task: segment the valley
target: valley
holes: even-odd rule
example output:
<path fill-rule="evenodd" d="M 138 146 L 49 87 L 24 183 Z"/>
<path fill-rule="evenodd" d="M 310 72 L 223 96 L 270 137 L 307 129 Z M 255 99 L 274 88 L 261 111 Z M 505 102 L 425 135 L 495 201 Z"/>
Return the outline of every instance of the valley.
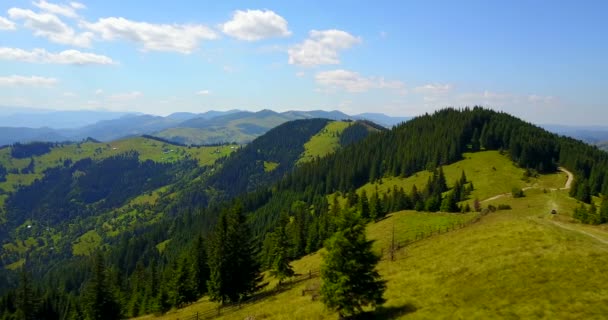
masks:
<path fill-rule="evenodd" d="M 413 319 L 468 317 L 483 318 L 499 316 L 533 319 L 548 318 L 594 318 L 606 313 L 605 303 L 606 291 L 597 285 L 607 280 L 605 273 L 599 272 L 608 261 L 606 254 L 608 237 L 608 230 L 600 227 L 586 227 L 572 220 L 571 213 L 578 203 L 567 195 L 567 181 L 563 173 L 559 179 L 551 175 L 542 175 L 533 183 L 553 190 L 544 193 L 540 188 L 529 189 L 524 198 L 515 199 L 508 197 L 487 201 L 488 205 L 506 204 L 513 208 L 489 213 L 469 226 L 421 240 L 398 250 L 392 262 L 387 255 L 394 229 L 397 242 L 414 238 L 417 233 L 426 232 L 471 219 L 471 214 L 420 213 L 413 211 L 402 211 L 390 214 L 384 220 L 367 225 L 368 238 L 374 240 L 374 250 L 386 258 L 377 267 L 387 283 L 386 302 L 376 314 L 376 318 Z M 324 309 L 320 301 L 311 301 L 310 295 L 302 295 L 301 291 L 318 283 L 319 279 L 310 279 L 288 286 L 286 290 L 218 317 L 222 319 L 242 319 L 248 317 L 268 319 L 299 319 L 334 319 L 334 314 Z M 493 162 L 480 163 L 474 167 L 480 172 L 497 167 L 518 171 L 505 157 L 496 158 L 493 152 L 470 154 L 471 158 L 450 165 L 458 168 L 467 167 L 467 161 L 478 158 L 495 157 Z M 197 314 L 208 314 L 207 310 L 214 310 L 218 306 L 204 299 L 183 309 L 170 312 L 158 319 L 182 319 Z M 318 252 L 292 262 L 296 273 L 306 275 L 309 271 L 320 269 L 323 252 Z M 504 176 L 486 176 L 488 184 L 496 184 L 498 192 L 510 190 L 510 186 L 502 180 Z M 573 297 L 586 297 L 578 305 L 570 303 Z M 148 316 L 137 319 L 157 319 Z M 498 296 L 492 293 L 500 291 L 502 295 Z M 582 305 L 595 306 L 588 309 Z M 558 215 L 550 214 L 555 209 Z"/>
<path fill-rule="evenodd" d="M 341 216 L 355 214 L 364 219 L 367 238 L 373 241 L 371 251 L 382 258 L 376 268 L 386 283 L 385 303 L 376 309 L 362 309 L 377 318 L 488 317 L 495 315 L 529 318 L 588 318 L 606 311 L 592 306 L 603 303 L 605 295 L 594 286 L 607 279 L 595 270 L 603 265 L 608 232 L 605 227 L 606 202 L 600 193 L 608 186 L 602 179 L 607 155 L 580 142 L 552 134 L 507 115 L 480 108 L 462 110 L 446 109 L 431 115 L 422 116 L 388 130 L 368 121 L 301 119 L 280 124 L 247 144 L 223 144 L 208 146 L 186 146 L 148 135 L 103 142 L 90 139 L 77 143 L 45 143 L 17 144 L 0 149 L 0 164 L 6 168 L 6 181 L 2 182 L 2 235 L 0 283 L 4 291 L 20 281 L 17 276 L 25 268 L 42 287 L 55 283 L 78 295 L 66 297 L 75 313 L 82 309 L 89 291 L 80 288 L 82 282 L 91 285 L 90 265 L 103 258 L 108 294 L 127 317 L 173 319 L 221 313 L 221 318 L 328 319 L 336 316 L 318 300 L 319 272 L 323 267 L 325 244 L 338 232 Z M 208 293 L 215 252 L 246 252 L 252 249 L 253 274 L 262 273 L 254 282 L 261 287 L 246 295 L 241 309 L 220 304 Z M 274 270 L 278 237 L 284 237 L 285 256 L 300 280 L 291 284 L 288 275 L 282 288 Z M 240 240 L 217 240 L 218 224 L 241 223 Z M 579 308 L 566 303 L 573 295 L 586 297 Z M 420 143 L 454 135 L 443 144 Z M 589 225 L 577 220 L 584 210 Z M 236 243 L 251 243 L 240 247 L 229 247 Z"/>

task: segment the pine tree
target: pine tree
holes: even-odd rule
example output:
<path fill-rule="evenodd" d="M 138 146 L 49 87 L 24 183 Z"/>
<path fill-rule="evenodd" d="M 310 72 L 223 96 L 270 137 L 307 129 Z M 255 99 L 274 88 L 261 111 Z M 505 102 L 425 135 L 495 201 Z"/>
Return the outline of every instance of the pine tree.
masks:
<path fill-rule="evenodd" d="M 196 285 L 194 277 L 194 273 L 192 269 L 192 263 L 185 257 L 180 260 L 175 271 L 175 274 L 173 288 L 174 288 L 173 295 L 173 305 L 177 307 L 182 307 L 186 304 L 191 302 L 196 301 Z"/>
<path fill-rule="evenodd" d="M 608 196 L 606 195 L 604 196 L 603 196 L 599 211 L 600 221 L 598 222 L 602 224 L 604 223 L 608 223 Z"/>
<path fill-rule="evenodd" d="M 375 191 L 372 196 L 370 200 L 370 217 L 374 220 L 383 218 L 385 215 L 385 213 L 382 207 L 382 203 L 378 195 L 378 191 Z"/>
<path fill-rule="evenodd" d="M 196 288 L 197 296 L 199 297 L 207 293 L 207 286 L 206 284 L 209 278 L 209 268 L 207 262 L 207 256 L 206 247 L 202 235 L 199 235 L 194 250 L 194 271 Z"/>
<path fill-rule="evenodd" d="M 435 191 L 438 193 L 442 193 L 448 190 L 446 177 L 445 176 L 443 169 L 443 167 L 439 167 L 438 172 L 438 179 L 436 184 L 438 188 L 439 189 Z"/>
<path fill-rule="evenodd" d="M 326 242 L 327 253 L 324 257 L 321 273 L 323 283 L 321 289 L 321 299 L 327 307 L 338 312 L 340 317 L 351 316 L 362 312 L 362 307 L 370 305 L 374 307 L 384 302 L 383 296 L 386 286 L 375 268 L 380 258 L 372 252 L 372 241 L 366 240 L 364 222 L 357 214 L 345 209 L 341 218 L 339 231 Z"/>
<path fill-rule="evenodd" d="M 362 218 L 365 220 L 369 220 L 370 218 L 370 207 L 368 198 L 365 190 L 363 190 L 361 195 L 359 198 L 358 209 Z"/>
<path fill-rule="evenodd" d="M 457 203 L 458 201 L 457 196 L 458 198 L 458 196 L 455 191 L 452 191 L 444 198 L 441 204 L 441 211 L 444 212 L 459 212 L 460 210 Z"/>
<path fill-rule="evenodd" d="M 120 306 L 116 300 L 108 282 L 106 278 L 106 269 L 104 260 L 100 252 L 98 252 L 95 257 L 94 261 L 93 276 L 85 289 L 84 296 L 84 308 L 86 319 L 92 320 L 113 319 L 120 319 L 122 316 Z"/>
<path fill-rule="evenodd" d="M 480 134 L 478 128 L 475 128 L 473 134 L 471 141 L 471 148 L 473 152 L 476 152 L 480 150 Z"/>
<path fill-rule="evenodd" d="M 22 270 L 19 275 L 19 286 L 17 292 L 16 302 L 17 310 L 17 318 L 27 320 L 32 319 L 36 319 L 37 305 L 34 290 L 31 283 L 31 276 L 24 270 Z"/>
<path fill-rule="evenodd" d="M 271 268 L 271 274 L 279 280 L 279 285 L 285 278 L 292 277 L 294 273 L 293 269 L 289 263 L 289 253 L 291 244 L 285 231 L 285 225 L 279 225 L 273 234 L 274 242 L 273 258 Z"/>
<path fill-rule="evenodd" d="M 222 211 L 209 243 L 209 259 L 210 279 L 208 283 L 209 295 L 211 300 L 223 303 L 230 301 L 234 302 L 239 301 L 255 291 L 257 282 L 261 280 L 258 265 L 254 258 L 253 248 L 250 239 L 250 233 L 243 214 L 242 204 L 236 204 L 231 208 Z"/>
<path fill-rule="evenodd" d="M 462 186 L 466 185 L 467 181 L 467 179 L 464 169 L 461 174 L 460 180 L 459 181 Z"/>

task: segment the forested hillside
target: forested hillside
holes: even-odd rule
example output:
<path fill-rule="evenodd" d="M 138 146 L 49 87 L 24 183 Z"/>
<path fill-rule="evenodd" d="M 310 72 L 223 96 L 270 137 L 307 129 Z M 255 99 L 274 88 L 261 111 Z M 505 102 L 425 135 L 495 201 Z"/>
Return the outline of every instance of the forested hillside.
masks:
<path fill-rule="evenodd" d="M 114 187 L 133 193 L 143 192 L 149 201 L 131 202 L 108 215 L 108 224 L 90 224 L 80 231 L 80 243 L 95 243 L 89 255 L 70 255 L 64 251 L 62 260 L 43 260 L 38 256 L 24 258 L 15 269 L 22 270 L 21 280 L 11 271 L 0 282 L 3 288 L 20 288 L 5 295 L 0 305 L 7 314 L 15 314 L 23 303 L 24 281 L 33 282 L 28 298 L 49 301 L 35 310 L 77 316 L 115 310 L 110 316 L 134 316 L 183 306 L 208 293 L 218 301 L 233 301 L 246 298 L 261 283 L 255 282 L 260 270 L 272 268 L 278 254 L 293 259 L 318 250 L 337 229 L 336 218 L 344 207 L 358 211 L 366 221 L 380 219 L 388 213 L 405 209 L 458 212 L 477 209 L 464 206 L 476 181 L 469 181 L 465 172 L 456 181 L 447 181 L 441 166 L 461 160 L 463 153 L 497 149 L 506 155 L 518 166 L 532 172 L 551 173 L 563 166 L 576 174 L 572 195 L 588 203 L 592 196 L 608 192 L 608 154 L 576 140 L 558 136 L 509 115 L 479 108 L 461 110 L 447 109 L 417 118 L 386 131 L 369 134 L 364 131 L 365 126 L 352 126 L 342 132 L 339 140 L 342 147 L 334 153 L 299 165 L 294 165 L 305 149 L 303 145 L 328 124 L 328 120 L 316 119 L 290 122 L 278 127 L 211 167 L 195 168 L 186 160 L 170 165 L 134 162 L 125 156 L 97 163 L 81 162 L 85 170 L 77 170 L 76 163 L 51 171 L 54 183 L 44 179 L 18 191 L 6 201 L 20 212 L 39 212 L 58 209 L 59 205 L 42 195 L 32 196 L 35 201 L 25 204 L 15 195 L 47 189 L 58 196 L 71 180 L 72 215 L 86 208 L 105 206 L 104 199 L 115 206 L 127 198 L 111 192 Z M 87 183 L 87 174 L 95 175 L 104 165 L 123 160 L 151 176 L 134 186 L 110 179 L 100 186 Z M 353 191 L 365 184 L 390 177 L 408 177 L 422 170 L 432 170 L 428 183 L 415 189 L 360 195 Z M 224 269 L 234 272 L 248 271 L 240 293 L 223 293 L 224 281 L 218 270 L 224 253 L 239 248 Z M 133 215 L 151 216 L 155 219 L 136 220 L 116 233 L 116 221 Z M 96 292 L 104 292 L 107 305 L 101 306 L 91 297 Z M 172 184 L 158 190 L 157 178 Z M 19 245 L 24 246 L 36 238 L 21 237 Z M 53 261 L 53 269 L 42 265 L 41 261 Z M 340 204 L 337 194 L 347 197 L 346 203 Z M 22 224 L 17 233 L 30 232 Z M 181 165 L 186 172 L 176 175 Z"/>

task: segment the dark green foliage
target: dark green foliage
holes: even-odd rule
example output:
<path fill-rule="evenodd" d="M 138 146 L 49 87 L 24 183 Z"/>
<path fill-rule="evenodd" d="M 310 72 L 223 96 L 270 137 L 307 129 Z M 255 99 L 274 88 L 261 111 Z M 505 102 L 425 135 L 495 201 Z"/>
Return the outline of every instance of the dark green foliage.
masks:
<path fill-rule="evenodd" d="M 197 294 L 197 298 L 207 293 L 207 282 L 209 278 L 209 271 L 207 255 L 207 249 L 204 242 L 202 235 L 200 235 L 197 240 L 195 245 L 194 252 L 194 263 L 193 267 L 194 275 L 195 287 Z"/>
<path fill-rule="evenodd" d="M 525 196 L 524 191 L 520 188 L 515 187 L 513 188 L 511 193 L 513 198 L 521 198 Z"/>
<path fill-rule="evenodd" d="M 370 210 L 369 201 L 365 190 L 363 190 L 363 191 L 360 197 L 359 196 L 358 210 L 360 214 L 361 218 L 367 221 L 370 219 Z"/>
<path fill-rule="evenodd" d="M 260 280 L 259 267 L 254 258 L 253 249 L 249 235 L 249 231 L 240 204 L 236 204 L 231 209 L 226 209 L 221 213 L 217 224 L 210 238 L 209 247 L 209 258 L 210 279 L 208 283 L 209 295 L 211 300 L 223 303 L 240 301 L 255 291 L 257 284 Z"/>
<path fill-rule="evenodd" d="M 8 173 L 8 172 L 5 167 L 0 164 L 0 182 L 5 182 L 6 180 L 6 176 Z"/>
<path fill-rule="evenodd" d="M 212 176 L 209 181 L 210 185 L 233 196 L 265 186 L 281 177 L 292 170 L 297 160 L 304 151 L 304 144 L 314 135 L 324 128 L 330 120 L 324 119 L 309 119 L 307 120 L 298 120 L 285 123 L 271 130 L 264 135 L 258 138 L 228 158 L 222 166 L 220 172 Z M 264 160 L 280 164 L 277 168 L 270 172 L 264 172 Z"/>
<path fill-rule="evenodd" d="M 458 205 L 459 198 L 459 194 L 454 190 L 449 193 L 446 196 L 443 200 L 441 206 L 441 211 L 444 212 L 460 212 L 461 210 Z"/>
<path fill-rule="evenodd" d="M 43 142 L 33 142 L 26 144 L 16 143 L 11 146 L 11 156 L 14 158 L 21 159 L 28 158 L 45 154 L 50 152 L 55 143 Z"/>
<path fill-rule="evenodd" d="M 35 296 L 34 289 L 31 283 L 31 276 L 25 270 L 21 270 L 20 277 L 19 286 L 17 291 L 16 304 L 17 309 L 16 311 L 16 315 L 18 319 L 26 319 L 24 320 L 36 319 L 36 315 L 38 306 L 37 300 Z"/>
<path fill-rule="evenodd" d="M 504 204 L 499 204 L 498 206 L 498 210 L 510 210 L 512 209 L 510 205 Z"/>
<path fill-rule="evenodd" d="M 372 241 L 366 240 L 364 220 L 350 210 L 345 210 L 338 225 L 339 231 L 326 242 L 327 253 L 324 257 L 321 273 L 323 283 L 321 289 L 321 300 L 329 309 L 337 311 L 340 316 L 352 316 L 362 312 L 362 308 L 369 305 L 375 307 L 384 303 L 383 295 L 386 285 L 375 268 L 380 259 L 372 251 Z"/>
<path fill-rule="evenodd" d="M 93 273 L 91 279 L 86 285 L 84 293 L 84 303 L 83 307 L 86 318 L 91 320 L 118 319 L 122 318 L 120 306 L 116 300 L 115 295 L 112 289 L 108 278 L 107 277 L 107 272 L 103 257 L 99 252 L 94 259 Z"/>
<path fill-rule="evenodd" d="M 192 168 L 196 165 L 191 161 L 174 164 L 161 164 L 150 161 L 140 162 L 136 152 L 129 152 L 96 162 L 88 158 L 74 163 L 70 168 L 58 167 L 47 170 L 43 179 L 37 180 L 32 184 L 21 188 L 9 197 L 6 203 L 9 221 L 14 226 L 21 224 L 27 218 L 32 218 L 50 224 L 59 223 L 77 216 L 84 217 L 99 210 L 105 210 L 122 205 L 126 200 L 169 183 L 179 177 L 178 173 Z"/>
<path fill-rule="evenodd" d="M 183 259 L 179 261 L 173 277 L 174 282 L 173 287 L 173 291 L 172 304 L 178 308 L 197 300 L 197 279 L 195 279 L 195 273 L 191 261 L 184 257 Z"/>
<path fill-rule="evenodd" d="M 20 172 L 22 174 L 30 174 L 35 173 L 35 162 L 34 158 L 30 158 L 30 161 L 27 166 L 21 169 Z"/>
<path fill-rule="evenodd" d="M 291 245 L 286 232 L 286 228 L 288 221 L 287 217 L 282 219 L 280 224 L 271 235 L 271 238 L 273 243 L 271 267 L 271 274 L 278 279 L 280 284 L 285 278 L 293 276 L 294 274 L 293 268 L 289 264 L 290 261 L 289 256 Z"/>
<path fill-rule="evenodd" d="M 353 123 L 343 130 L 340 136 L 339 140 L 340 146 L 345 147 L 352 144 L 360 141 L 367 137 L 370 133 L 370 128 L 368 127 L 371 123 L 364 121 L 358 121 Z M 377 127 L 377 125 L 372 128 L 378 130 L 384 130 Z"/>
<path fill-rule="evenodd" d="M 201 273 L 197 244 L 200 234 L 206 237 L 217 223 L 220 212 L 234 210 L 225 200 L 239 194 L 252 236 L 230 240 L 215 250 L 213 236 L 205 243 L 210 252 L 208 264 L 215 266 L 225 262 L 227 269 L 235 268 L 225 260 L 211 257 L 220 252 L 233 252 L 232 247 L 252 253 L 265 244 L 258 256 L 267 268 L 271 269 L 275 260 L 273 240 L 266 234 L 276 231 L 282 212 L 290 218 L 285 227 L 289 260 L 314 251 L 338 229 L 337 220 L 343 208 L 333 198 L 328 205 L 327 194 L 347 195 L 347 208 L 356 208 L 360 201 L 354 190 L 366 183 L 388 176 L 408 177 L 421 170 L 434 170 L 429 185 L 405 191 L 396 187 L 383 194 L 367 194 L 370 219 L 391 212 L 408 209 L 439 210 L 444 202 L 452 210 L 454 203 L 467 199 L 473 186 L 464 173 L 449 191 L 439 167 L 459 160 L 479 140 L 480 148 L 503 151 L 520 167 L 532 172 L 553 172 L 559 164 L 576 174 L 572 195 L 589 203 L 594 195 L 608 194 L 608 155 L 579 141 L 554 135 L 506 114 L 478 108 L 461 110 L 448 109 L 416 118 L 391 130 L 373 134 L 328 156 L 297 167 L 292 165 L 301 152 L 301 145 L 327 123 L 322 121 L 303 122 L 305 130 L 292 123 L 240 150 L 224 161 L 222 170 L 198 168 L 192 163 L 164 164 L 136 163 L 128 159 L 114 159 L 103 164 L 86 160 L 74 163 L 66 160 L 57 163 L 62 167 L 49 170 L 41 181 L 14 193 L 7 200 L 9 206 L 7 223 L 0 225 L 1 240 L 24 240 L 31 236 L 41 241 L 47 236 L 43 232 L 48 220 L 53 233 L 63 235 L 52 251 L 47 248 L 26 253 L 40 307 L 46 314 L 84 315 L 94 274 L 88 271 L 87 259 L 71 255 L 71 244 L 77 237 L 90 230 L 97 230 L 102 235 L 107 264 L 106 277 L 107 289 L 120 304 L 125 316 L 134 316 L 153 312 L 163 312 L 190 299 L 175 299 L 175 293 L 178 288 L 176 278 L 190 279 L 198 297 L 202 294 Z M 18 277 L 6 269 L 0 272 L 0 291 L 7 294 L 0 300 L 0 313 L 12 316 L 17 310 L 15 301 Z M 100 230 L 105 220 L 137 211 L 137 216 L 151 219 L 134 221 L 113 237 Z M 170 182 L 167 193 L 154 204 L 129 205 L 123 210 L 114 208 L 123 206 L 128 199 Z M 607 214 L 603 204 L 598 210 L 583 206 L 579 212 L 587 223 L 603 223 Z M 257 268 L 245 279 L 224 279 L 219 271 L 208 281 L 217 290 L 230 281 L 242 283 L 248 288 L 255 287 L 255 281 L 249 281 Z M 279 162 L 279 167 L 270 173 L 263 172 L 263 161 Z M 3 254 L 3 263 L 11 263 L 23 258 L 18 253 Z M 31 229 L 14 228 L 30 218 L 35 222 Z M 244 295 L 231 293 L 232 297 L 223 296 L 224 301 L 239 299 Z M 166 248 L 161 254 L 155 246 L 168 240 Z M 475 210 L 482 210 L 477 199 L 473 205 Z M 35 170 L 35 158 L 27 172 Z M 123 181 L 114 181 L 116 177 L 129 177 Z M 465 204 L 460 210 L 465 211 L 472 209 Z"/>

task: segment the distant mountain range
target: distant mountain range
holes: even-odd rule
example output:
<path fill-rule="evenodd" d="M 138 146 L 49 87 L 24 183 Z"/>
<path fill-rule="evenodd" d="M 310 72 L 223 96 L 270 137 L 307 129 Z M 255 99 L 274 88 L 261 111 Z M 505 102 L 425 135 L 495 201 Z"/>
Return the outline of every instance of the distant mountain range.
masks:
<path fill-rule="evenodd" d="M 78 141 L 89 137 L 102 141 L 110 141 L 124 137 L 147 134 L 184 144 L 208 144 L 230 142 L 246 143 L 283 123 L 299 119 L 322 118 L 334 120 L 368 120 L 386 127 L 390 127 L 410 119 L 405 117 L 393 117 L 376 113 L 368 113 L 350 116 L 339 111 L 287 111 L 281 113 L 269 110 L 254 112 L 237 110 L 221 111 L 210 111 L 202 113 L 177 112 L 164 117 L 143 114 L 97 111 L 53 111 L 37 109 L 20 110 L 13 107 L 12 114 L 5 109 L 0 112 L 0 146 L 17 142 L 42 141 Z"/>

